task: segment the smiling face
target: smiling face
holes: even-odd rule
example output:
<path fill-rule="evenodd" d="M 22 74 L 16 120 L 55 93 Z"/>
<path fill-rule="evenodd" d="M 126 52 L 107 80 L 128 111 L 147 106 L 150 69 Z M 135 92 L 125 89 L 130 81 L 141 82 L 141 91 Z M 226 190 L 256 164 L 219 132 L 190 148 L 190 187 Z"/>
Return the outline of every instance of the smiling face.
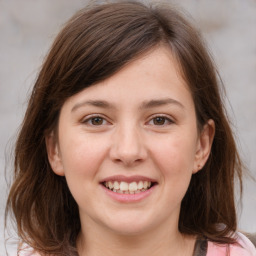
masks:
<path fill-rule="evenodd" d="M 178 221 L 181 202 L 187 190 L 191 177 L 206 161 L 209 154 L 214 130 L 212 120 L 205 125 L 203 131 L 198 132 L 194 103 L 188 87 L 180 75 L 178 66 L 169 49 L 160 47 L 129 64 L 116 74 L 104 81 L 85 89 L 67 100 L 61 110 L 58 127 L 58 138 L 54 140 L 54 135 L 49 135 L 46 139 L 49 160 L 53 170 L 56 174 L 65 176 L 70 190 L 79 207 L 82 229 L 93 227 L 121 234 L 138 234 L 158 228 L 174 227 L 178 231 Z"/>

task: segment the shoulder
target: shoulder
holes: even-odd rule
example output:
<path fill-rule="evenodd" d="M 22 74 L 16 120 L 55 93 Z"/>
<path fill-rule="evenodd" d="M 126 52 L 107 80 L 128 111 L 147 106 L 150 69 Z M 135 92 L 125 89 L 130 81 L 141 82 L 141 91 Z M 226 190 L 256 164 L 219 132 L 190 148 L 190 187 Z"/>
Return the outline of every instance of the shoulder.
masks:
<path fill-rule="evenodd" d="M 24 245 L 19 248 L 17 256 L 40 256 L 40 253 L 39 255 L 36 251 L 35 253 L 35 250 L 27 245 L 22 244 Z"/>
<path fill-rule="evenodd" d="M 237 243 L 227 246 L 229 245 L 220 245 L 209 241 L 208 243 L 207 256 L 217 256 L 215 255 L 222 256 L 226 256 L 229 250 L 230 256 L 256 256 L 256 249 L 252 242 L 244 235 L 242 233 L 238 232 L 237 231 L 236 236 Z"/>

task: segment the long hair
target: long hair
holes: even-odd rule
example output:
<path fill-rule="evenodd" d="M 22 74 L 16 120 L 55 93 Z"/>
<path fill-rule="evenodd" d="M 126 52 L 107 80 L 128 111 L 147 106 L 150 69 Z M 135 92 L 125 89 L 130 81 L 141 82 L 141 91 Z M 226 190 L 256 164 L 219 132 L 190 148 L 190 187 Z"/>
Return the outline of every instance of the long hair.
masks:
<path fill-rule="evenodd" d="M 44 255 L 52 254 L 75 255 L 76 240 L 80 229 L 78 207 L 68 188 L 65 178 L 54 174 L 48 160 L 45 142 L 45 136 L 57 127 L 60 110 L 63 104 L 68 98 L 84 89 L 108 78 L 117 72 L 126 65 L 160 44 L 165 44 L 172 52 L 179 63 L 182 74 L 190 89 L 195 105 L 198 127 L 199 131 L 209 119 L 214 119 L 216 130 L 210 157 L 202 170 L 193 176 L 187 192 L 182 202 L 179 223 L 179 232 L 205 237 L 210 240 L 221 243 L 230 243 L 235 242 L 230 235 L 236 230 L 237 222 L 234 198 L 234 179 L 236 175 L 242 183 L 242 167 L 220 93 L 221 82 L 214 64 L 197 30 L 178 11 L 167 6 L 149 6 L 135 1 L 121 1 L 117 2 L 91 6 L 80 11 L 68 21 L 55 40 L 44 62 L 33 89 L 17 141 L 15 150 L 14 181 L 9 194 L 6 210 L 6 216 L 11 210 L 14 215 L 17 224 L 18 234 L 22 241 Z M 218 224 L 223 224 L 221 229 Z"/>

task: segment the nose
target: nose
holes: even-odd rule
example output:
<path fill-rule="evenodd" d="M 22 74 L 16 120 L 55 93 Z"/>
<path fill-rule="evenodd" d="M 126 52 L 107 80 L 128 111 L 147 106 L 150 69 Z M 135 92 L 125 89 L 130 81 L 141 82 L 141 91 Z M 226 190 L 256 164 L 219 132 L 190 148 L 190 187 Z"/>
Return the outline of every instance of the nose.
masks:
<path fill-rule="evenodd" d="M 142 133 L 139 128 L 134 125 L 128 124 L 116 128 L 116 130 L 114 133 L 112 140 L 112 145 L 110 151 L 110 156 L 112 160 L 118 163 L 121 163 L 126 166 L 132 166 L 145 160 L 147 156 L 147 152 L 145 144 L 145 141 L 143 140 Z"/>

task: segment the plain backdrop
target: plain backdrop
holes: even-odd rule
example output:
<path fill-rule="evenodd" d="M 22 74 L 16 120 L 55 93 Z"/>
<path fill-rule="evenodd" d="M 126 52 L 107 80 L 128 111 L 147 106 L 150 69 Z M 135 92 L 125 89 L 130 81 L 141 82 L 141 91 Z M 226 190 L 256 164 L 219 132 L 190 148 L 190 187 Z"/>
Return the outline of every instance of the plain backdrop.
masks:
<path fill-rule="evenodd" d="M 18 129 L 25 111 L 27 99 L 43 60 L 54 38 L 65 21 L 73 15 L 75 11 L 83 7 L 89 1 L 75 0 L 0 0 L 0 137 L 0 256 L 6 255 L 4 248 L 4 209 L 8 189 L 6 183 L 4 172 L 6 171 L 9 179 L 12 167 L 12 151 Z M 214 57 L 227 90 L 227 107 L 237 139 L 240 152 L 250 172 L 256 177 L 256 43 L 256 0 L 250 0 L 176 0 L 168 2 L 178 3 L 190 14 L 195 23 L 201 30 Z M 239 207 L 239 228 L 249 232 L 256 232 L 256 184 L 246 178 L 245 183 L 245 189 L 242 203 Z M 10 248 L 11 255 L 16 255 L 14 249 Z"/>

